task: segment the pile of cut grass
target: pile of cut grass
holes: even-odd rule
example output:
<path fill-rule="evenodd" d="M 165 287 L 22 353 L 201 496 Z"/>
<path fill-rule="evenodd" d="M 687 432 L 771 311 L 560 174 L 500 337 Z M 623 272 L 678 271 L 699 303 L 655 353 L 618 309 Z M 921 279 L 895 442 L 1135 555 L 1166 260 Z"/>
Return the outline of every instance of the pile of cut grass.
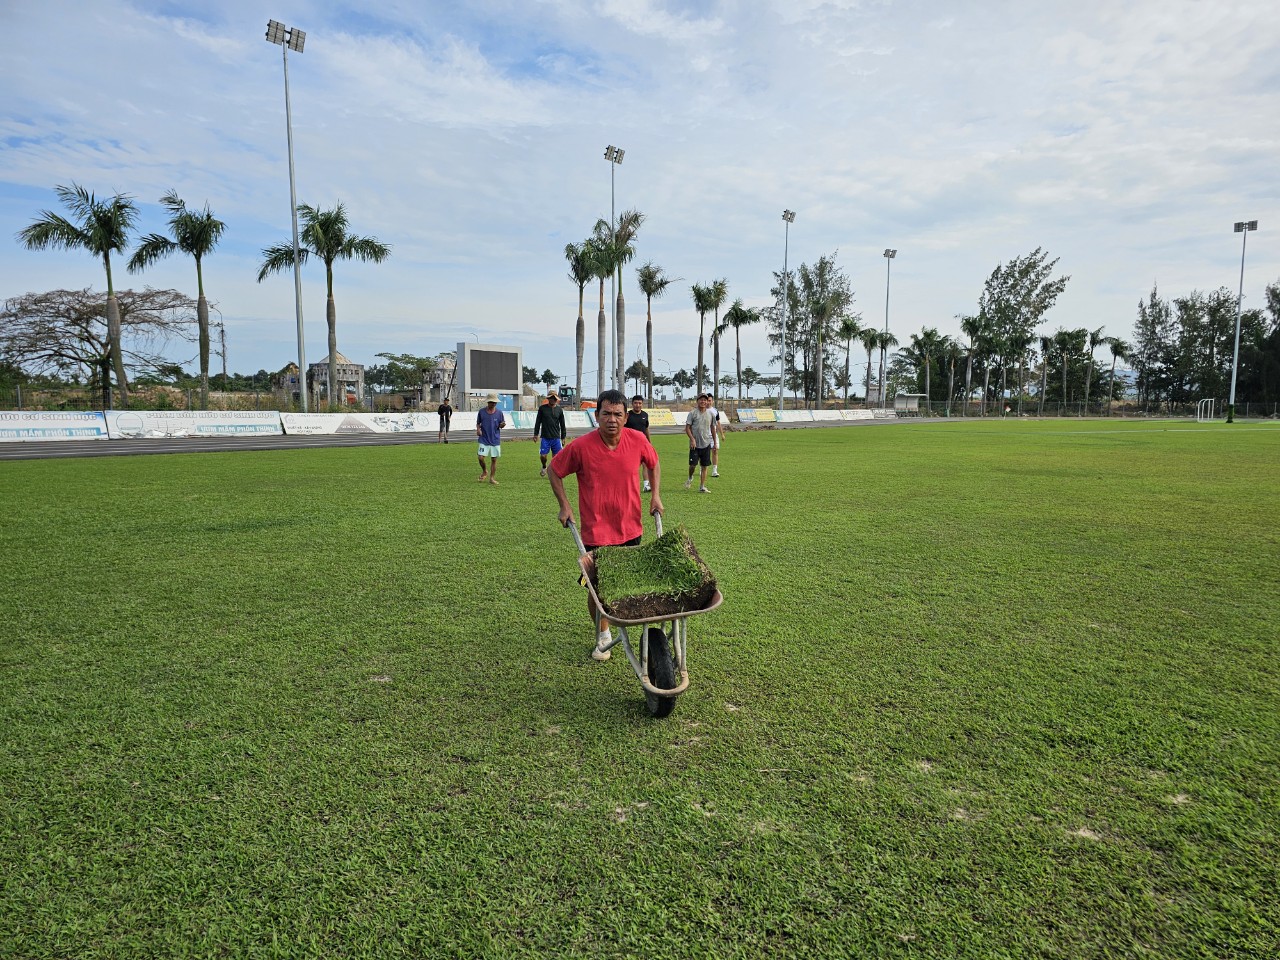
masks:
<path fill-rule="evenodd" d="M 699 556 L 686 527 L 680 525 L 653 540 L 634 547 L 602 547 L 594 551 L 597 594 L 609 612 L 622 619 L 642 619 L 672 615 L 706 606 L 715 590 L 715 578 Z"/>

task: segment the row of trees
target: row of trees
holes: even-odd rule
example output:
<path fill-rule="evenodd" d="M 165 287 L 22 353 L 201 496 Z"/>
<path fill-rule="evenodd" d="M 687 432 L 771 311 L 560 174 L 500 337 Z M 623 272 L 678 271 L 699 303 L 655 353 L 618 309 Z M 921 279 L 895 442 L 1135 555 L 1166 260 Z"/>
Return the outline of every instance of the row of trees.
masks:
<path fill-rule="evenodd" d="M 29 301 L 47 296 L 63 302 L 54 309 L 42 311 L 34 326 L 27 324 L 21 336 L 7 335 L 1 345 L 4 361 L 16 367 L 35 366 L 35 372 L 84 368 L 92 378 L 113 373 L 122 404 L 129 402 L 126 360 L 130 358 L 123 345 L 124 312 L 113 281 L 112 254 L 124 255 L 133 241 L 139 213 L 133 198 L 122 193 L 102 199 L 76 184 L 54 187 L 67 216 L 47 210 L 18 234 L 18 241 L 30 249 L 83 250 L 101 259 L 106 276 L 106 299 L 102 307 L 107 327 L 101 356 L 85 357 L 75 350 L 30 337 L 49 317 L 67 317 L 73 301 L 84 301 L 89 291 L 30 294 L 7 302 L 6 316 L 17 317 L 22 306 L 40 306 Z M 227 226 L 214 216 L 207 202 L 201 211 L 189 207 L 176 192 L 171 190 L 158 201 L 168 213 L 168 236 L 155 232 L 137 239 L 137 246 L 127 264 L 129 273 L 140 273 L 175 252 L 193 257 L 196 269 L 196 336 L 199 344 L 201 408 L 207 408 L 210 358 L 209 306 L 204 289 L 203 260 L 213 253 Z M 326 276 L 326 317 L 328 330 L 329 385 L 337 384 L 337 315 L 333 289 L 333 264 L 338 260 L 384 261 L 390 255 L 390 245 L 351 233 L 345 207 L 340 201 L 330 210 L 302 204 L 298 208 L 302 228 L 299 239 L 299 262 L 304 264 L 311 256 L 323 261 Z M 291 241 L 265 248 L 257 280 L 294 267 L 294 249 Z M 176 291 L 162 291 L 169 299 L 182 298 Z M 81 314 L 82 320 L 92 320 L 93 312 Z M 174 324 L 171 315 L 165 318 L 169 328 Z M 80 338 L 82 346 L 93 338 Z M 84 302 L 73 305 L 83 311 Z"/>

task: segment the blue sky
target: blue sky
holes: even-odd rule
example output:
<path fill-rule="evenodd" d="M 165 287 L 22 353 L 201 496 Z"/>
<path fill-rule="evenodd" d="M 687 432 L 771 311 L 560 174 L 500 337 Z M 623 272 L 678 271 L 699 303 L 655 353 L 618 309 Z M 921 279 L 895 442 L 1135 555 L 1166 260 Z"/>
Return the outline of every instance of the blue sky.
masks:
<path fill-rule="evenodd" d="M 527 364 L 571 374 L 577 289 L 567 278 L 563 250 L 610 210 L 609 143 L 627 150 L 616 174 L 617 207 L 644 211 L 637 261 L 626 273 L 628 356 L 642 349 L 644 301 L 634 283 L 634 267 L 650 259 L 681 279 L 654 306 L 656 353 L 670 368 L 693 367 L 698 325 L 687 287 L 721 278 L 750 306 L 764 305 L 784 251 L 783 208 L 791 208 L 790 266 L 837 251 L 866 322 L 885 322 L 885 247 L 895 247 L 888 323 L 902 342 L 926 325 L 957 335 L 955 315 L 974 311 L 985 278 L 997 264 L 1043 246 L 1072 278 L 1044 329 L 1085 326 L 1128 337 L 1138 302 L 1156 281 L 1168 296 L 1239 284 L 1240 244 L 1232 222 L 1255 218 L 1244 282 L 1246 305 L 1260 305 L 1265 285 L 1280 278 L 1280 116 L 1280 28 L 1271 2 L 950 2 L 563 0 L 474 0 L 469 4 L 390 0 L 371 10 L 340 2 L 50 2 L 0 5 L 0 218 L 0 296 L 104 284 L 100 265 L 86 253 L 26 252 L 13 237 L 43 210 L 57 208 L 53 185 L 77 182 L 101 196 L 123 191 L 139 200 L 144 233 L 164 228 L 158 198 L 173 187 L 194 206 L 208 202 L 229 230 L 206 268 L 206 290 L 225 323 L 231 369 L 277 369 L 297 356 L 291 277 L 255 282 L 261 249 L 290 236 L 281 52 L 263 39 L 268 17 L 307 31 L 306 52 L 289 58 L 299 201 L 318 206 L 346 203 L 354 229 L 393 245 L 386 264 L 339 263 L 336 281 L 339 350 L 367 364 L 380 352 L 435 354 L 465 339 L 522 346 Z M 309 362 L 325 354 L 323 269 L 313 264 L 302 275 Z M 191 262 L 175 258 L 137 277 L 117 272 L 117 283 L 195 289 Z M 762 330 L 744 334 L 744 360 L 761 371 L 770 364 Z M 594 308 L 588 291 L 586 370 L 595 368 Z"/>

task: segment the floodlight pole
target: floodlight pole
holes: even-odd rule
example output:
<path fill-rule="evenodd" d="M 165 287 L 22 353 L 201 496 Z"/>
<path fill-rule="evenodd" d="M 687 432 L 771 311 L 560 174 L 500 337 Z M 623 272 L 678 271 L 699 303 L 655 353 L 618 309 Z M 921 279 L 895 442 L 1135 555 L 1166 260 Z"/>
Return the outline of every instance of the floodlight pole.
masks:
<path fill-rule="evenodd" d="M 621 376 L 620 363 L 624 361 L 624 345 L 618 344 L 616 284 L 616 275 L 618 270 L 611 270 L 610 284 L 611 298 L 610 360 L 612 369 L 611 378 L 613 389 L 621 389 L 620 384 Z M 604 156 L 610 163 L 611 177 L 611 203 L 610 236 L 611 243 L 616 247 L 615 194 L 615 168 L 622 163 L 625 151 L 610 144 L 606 149 Z"/>
<path fill-rule="evenodd" d="M 880 377 L 879 387 L 881 395 L 881 409 L 887 409 L 887 391 L 885 361 L 889 331 L 889 309 L 890 275 L 891 261 L 896 257 L 897 249 L 885 248 L 883 255 L 886 259 L 886 292 L 884 338 L 881 348 Z"/>
<path fill-rule="evenodd" d="M 779 393 L 779 414 L 785 406 L 786 339 L 786 315 L 789 290 L 788 278 L 789 226 L 794 222 L 795 214 L 793 210 L 785 209 L 782 215 L 784 222 L 784 267 L 782 283 L 781 343 Z"/>
<path fill-rule="evenodd" d="M 1233 354 L 1231 383 L 1226 422 L 1234 423 L 1238 360 L 1242 314 L 1242 304 L 1245 258 L 1248 232 L 1257 230 L 1258 222 L 1254 220 L 1234 223 L 1234 231 L 1242 234 L 1242 256 Z"/>
<path fill-rule="evenodd" d="M 268 21 L 267 41 L 280 44 L 282 50 L 286 111 L 286 117 L 293 245 L 293 256 L 297 337 L 299 397 L 302 413 L 308 412 L 308 395 L 306 379 L 305 346 L 300 273 L 300 253 L 291 115 L 287 57 L 288 48 L 292 47 L 299 53 L 303 52 L 305 41 L 305 32 L 288 28 L 276 21 Z M 332 403 L 333 390 L 330 384 L 329 398 Z"/>

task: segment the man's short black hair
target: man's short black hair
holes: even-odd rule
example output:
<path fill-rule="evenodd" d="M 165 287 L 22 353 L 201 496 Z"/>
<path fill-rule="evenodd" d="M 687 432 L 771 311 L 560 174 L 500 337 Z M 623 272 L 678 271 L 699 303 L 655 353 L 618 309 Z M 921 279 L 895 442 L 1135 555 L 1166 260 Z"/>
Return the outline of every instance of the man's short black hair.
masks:
<path fill-rule="evenodd" d="M 625 408 L 627 404 L 626 398 L 621 391 L 614 389 L 610 389 L 601 393 L 597 399 L 597 408 L 602 408 L 607 404 L 611 404 L 620 405 Z"/>
<path fill-rule="evenodd" d="M 632 402 L 639 401 L 643 403 L 644 399 L 642 395 L 638 394 L 632 397 Z"/>

